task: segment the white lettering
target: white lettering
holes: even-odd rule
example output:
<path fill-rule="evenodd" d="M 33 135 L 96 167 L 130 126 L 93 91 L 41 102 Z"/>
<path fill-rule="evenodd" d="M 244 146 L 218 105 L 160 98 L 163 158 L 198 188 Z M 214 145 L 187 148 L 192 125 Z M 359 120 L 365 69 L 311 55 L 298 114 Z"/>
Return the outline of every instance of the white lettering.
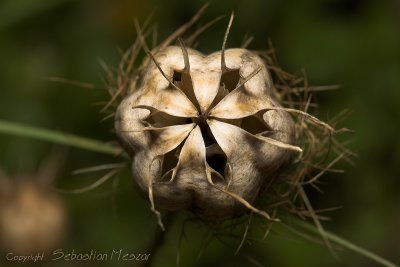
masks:
<path fill-rule="evenodd" d="M 54 261 L 59 260 L 64 257 L 64 253 L 62 249 L 58 249 L 52 252 L 53 256 L 55 255 L 59 255 L 58 257 L 51 259 Z"/>

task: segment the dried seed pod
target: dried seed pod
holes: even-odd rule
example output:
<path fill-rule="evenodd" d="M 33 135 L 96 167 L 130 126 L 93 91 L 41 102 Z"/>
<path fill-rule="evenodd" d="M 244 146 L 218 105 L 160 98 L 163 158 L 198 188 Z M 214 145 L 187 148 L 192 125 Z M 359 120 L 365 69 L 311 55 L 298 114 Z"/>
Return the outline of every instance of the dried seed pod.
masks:
<path fill-rule="evenodd" d="M 17 181 L 11 180 L 3 180 L 1 185 L 5 186 L 0 196 L 0 246 L 9 252 L 17 253 L 21 255 L 27 255 L 48 252 L 57 247 L 63 240 L 67 224 L 66 212 L 64 204 L 60 197 L 49 188 L 31 179 L 18 179 Z"/>
<path fill-rule="evenodd" d="M 150 56 L 152 60 L 144 61 L 139 85 L 120 104 L 117 110 L 115 124 L 117 134 L 123 146 L 132 157 L 132 169 L 134 178 L 141 191 L 148 194 L 153 207 L 168 210 L 188 209 L 201 218 L 207 220 L 217 220 L 239 215 L 245 211 L 244 206 L 258 212 L 252 205 L 258 197 L 264 185 L 278 176 L 283 166 L 289 163 L 301 149 L 295 145 L 294 125 L 292 119 L 275 98 L 274 88 L 269 74 L 264 62 L 260 57 L 246 49 L 228 49 L 208 55 L 204 55 L 194 49 L 187 49 L 181 42 L 181 47 L 169 46 Z"/>
<path fill-rule="evenodd" d="M 342 119 L 346 112 L 334 117 L 328 124 L 309 114 L 308 109 L 317 106 L 311 93 L 319 89 L 308 86 L 306 79 L 283 71 L 276 60 L 273 50 L 251 51 L 243 48 L 225 49 L 227 37 L 233 20 L 232 14 L 225 35 L 221 51 L 206 55 L 187 47 L 179 38 L 180 46 L 169 46 L 171 42 L 180 36 L 194 24 L 205 8 L 203 7 L 190 21 L 179 28 L 150 52 L 145 43 L 145 37 L 150 30 L 142 32 L 137 21 L 135 25 L 138 33 L 138 38 L 122 57 L 116 78 L 109 68 L 105 66 L 107 89 L 112 97 L 102 111 L 113 107 L 108 117 L 115 115 L 115 129 L 120 142 L 132 159 L 132 169 L 134 180 L 141 192 L 147 195 L 153 212 L 157 215 L 159 225 L 163 228 L 159 209 L 174 211 L 184 209 L 189 210 L 203 220 L 219 220 L 240 215 L 247 211 L 256 213 L 271 221 L 278 221 L 275 217 L 279 209 L 284 212 L 312 218 L 324 237 L 323 230 L 303 188 L 308 185 L 319 190 L 316 183 L 321 175 L 330 170 L 334 164 L 343 158 L 351 162 L 350 157 L 355 154 L 333 135 L 338 132 L 349 132 L 346 128 L 335 130 L 334 126 Z M 268 208 L 272 215 L 253 206 L 262 193 L 267 191 L 262 206 Z M 134 68 L 134 63 L 142 48 L 149 54 L 138 68 Z M 203 28 L 201 28 L 187 39 L 190 44 Z M 330 150 L 338 156 L 329 163 L 328 157 Z M 321 86 L 322 91 L 333 87 Z"/>
<path fill-rule="evenodd" d="M 34 174 L 18 174 L 11 178 L 6 174 L 0 172 L 0 247 L 6 251 L 21 255 L 31 255 L 39 253 L 47 253 L 61 245 L 64 240 L 68 226 L 68 219 L 67 210 L 64 201 L 54 190 L 50 185 L 55 178 L 58 170 L 63 161 L 63 154 L 52 154 L 41 163 L 38 173 Z"/>

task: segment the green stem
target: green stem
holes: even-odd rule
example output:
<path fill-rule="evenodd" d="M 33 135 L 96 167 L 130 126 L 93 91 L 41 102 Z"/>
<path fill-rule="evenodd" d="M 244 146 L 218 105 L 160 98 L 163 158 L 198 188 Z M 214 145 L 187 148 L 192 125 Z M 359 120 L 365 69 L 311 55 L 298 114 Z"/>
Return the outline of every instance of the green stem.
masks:
<path fill-rule="evenodd" d="M 353 243 L 325 230 L 324 230 L 326 237 L 332 242 L 342 247 L 359 254 L 364 256 L 382 265 L 382 266 L 391 267 L 397 267 L 399 266 L 385 259 L 374 253 L 356 245 Z M 312 224 L 307 222 L 302 221 L 293 218 L 293 222 L 304 229 L 309 231 L 315 234 L 320 234 L 319 230 Z"/>
<path fill-rule="evenodd" d="M 0 120 L 0 133 L 3 133 L 18 136 L 32 138 L 56 143 L 75 147 L 96 152 L 113 155 L 117 155 L 120 151 L 120 148 L 112 145 L 106 144 L 104 142 L 78 136 L 70 134 L 45 129 L 21 124 L 17 123 Z"/>
<path fill-rule="evenodd" d="M 12 122 L 9 122 L 0 120 L 0 133 L 4 133 L 14 135 L 42 140 L 72 146 L 83 149 L 111 155 L 116 155 L 121 152 L 120 148 L 100 141 L 81 137 L 75 135 L 29 126 L 24 125 Z M 364 256 L 386 267 L 398 267 L 397 265 L 379 256 L 344 239 L 325 230 L 326 237 L 331 241 L 349 250 Z M 296 224 L 304 229 L 317 234 L 321 233 L 316 227 L 310 223 L 305 222 L 295 219 L 297 220 L 293 220 Z"/>

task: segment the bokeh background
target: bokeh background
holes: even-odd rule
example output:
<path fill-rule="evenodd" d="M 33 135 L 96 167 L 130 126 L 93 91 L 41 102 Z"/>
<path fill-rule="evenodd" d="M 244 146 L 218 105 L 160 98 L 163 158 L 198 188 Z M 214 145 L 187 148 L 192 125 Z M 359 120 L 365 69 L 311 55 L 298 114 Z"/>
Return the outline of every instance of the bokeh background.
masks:
<path fill-rule="evenodd" d="M 352 165 L 343 163 L 339 166 L 347 170 L 344 174 L 328 174 L 323 179 L 323 194 L 311 194 L 315 208 L 343 206 L 342 208 L 328 213 L 332 220 L 324 224 L 327 229 L 400 265 L 400 170 L 400 122 L 400 1 L 396 0 L 307 0 L 303 1 L 251 0 L 233 1 L 212 1 L 201 21 L 205 22 L 220 15 L 228 16 L 233 9 L 236 15 L 227 46 L 239 46 L 246 34 L 255 37 L 250 49 L 266 49 L 269 37 L 274 44 L 281 66 L 290 72 L 305 69 L 310 84 L 321 85 L 340 84 L 342 89 L 319 94 L 319 117 L 326 120 L 347 107 L 354 112 L 342 125 L 356 131 L 350 147 L 359 154 Z M 113 1 L 97 0 L 76 1 L 72 0 L 0 0 L 0 119 L 49 128 L 106 141 L 114 140 L 111 120 L 103 121 L 97 103 L 109 99 L 102 85 L 99 59 L 116 66 L 120 58 L 117 47 L 127 49 L 135 37 L 133 18 L 137 17 L 142 22 L 154 10 L 152 22 L 157 24 L 160 41 L 186 21 L 203 5 L 204 1 L 118 0 Z M 139 253 L 152 253 L 147 249 L 157 227 L 148 205 L 135 191 L 128 170 L 119 176 L 117 191 L 113 193 L 113 182 L 109 182 L 88 193 L 75 195 L 61 195 L 69 209 L 69 233 L 61 247 L 66 251 L 88 252 L 92 249 L 103 252 L 115 249 Z M 180 266 L 248 266 L 260 264 L 266 266 L 378 266 L 369 260 L 346 250 L 338 252 L 339 259 L 335 259 L 325 247 L 303 239 L 288 231 L 275 229 L 265 241 L 245 245 L 238 255 L 233 255 L 238 241 L 224 242 L 213 240 L 198 260 L 197 255 L 203 249 L 206 229 L 189 223 L 180 246 Z M 73 148 L 65 148 L 41 141 L 0 134 L 0 169 L 10 177 L 36 173 L 46 157 L 62 154 L 65 159 L 59 170 L 53 185 L 59 188 L 72 189 L 87 185 L 99 178 L 103 173 L 72 175 L 72 170 L 95 165 L 121 162 L 121 159 Z M 175 266 L 183 220 L 177 220 L 159 251 L 152 256 L 154 266 Z M 227 21 L 226 17 L 201 36 L 198 47 L 205 52 L 219 50 Z M 97 88 L 87 89 L 45 80 L 53 76 L 93 83 Z M 41 262 L 35 266 L 87 266 L 83 263 L 65 262 Z M 97 262 L 97 266 L 137 266 L 141 262 Z M 0 266 L 14 266 L 4 258 L 6 251 L 2 248 Z"/>

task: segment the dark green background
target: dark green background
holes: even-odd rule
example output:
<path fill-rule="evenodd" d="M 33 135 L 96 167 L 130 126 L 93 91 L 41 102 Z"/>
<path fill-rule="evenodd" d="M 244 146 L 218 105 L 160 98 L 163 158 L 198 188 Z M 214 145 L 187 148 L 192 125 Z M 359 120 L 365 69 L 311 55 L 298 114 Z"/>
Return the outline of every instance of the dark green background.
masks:
<path fill-rule="evenodd" d="M 400 265 L 400 192 L 400 139 L 400 1 L 327 0 L 281 1 L 236 0 L 232 1 L 213 1 L 201 21 L 206 21 L 220 15 L 228 15 L 233 9 L 236 15 L 228 45 L 232 47 L 239 46 L 246 33 L 256 38 L 249 48 L 266 49 L 268 37 L 272 40 L 282 67 L 291 72 L 304 68 L 310 83 L 318 85 L 342 84 L 341 90 L 320 94 L 320 119 L 328 119 L 343 108 L 350 108 L 354 113 L 341 125 L 356 130 L 351 147 L 359 154 L 354 166 L 342 164 L 346 171 L 345 175 L 328 175 L 324 177 L 324 195 L 312 194 L 313 202 L 316 208 L 339 206 L 344 208 L 327 214 L 334 219 L 324 224 L 326 228 Z M 204 1 L 151 0 L 147 1 L 63 0 L 1 0 L 0 5 L 0 118 L 63 131 L 107 141 L 113 140 L 112 120 L 101 122 L 102 116 L 94 103 L 108 99 L 100 78 L 99 58 L 113 65 L 118 63 L 119 56 L 116 47 L 127 48 L 135 38 L 133 18 L 137 16 L 141 22 L 154 10 L 153 23 L 158 24 L 159 40 L 165 37 L 194 14 Z M 107 251 L 113 248 L 143 253 L 156 228 L 154 217 L 150 214 L 147 203 L 134 191 L 128 170 L 120 178 L 120 186 L 113 206 L 110 182 L 88 194 L 63 196 L 70 207 L 71 227 L 64 249 Z M 249 266 L 244 254 L 268 266 L 378 266 L 369 260 L 348 251 L 339 252 L 340 261 L 333 258 L 326 248 L 300 238 L 284 230 L 276 230 L 263 242 L 245 246 L 238 256 L 233 255 L 238 242 L 230 242 L 231 247 L 214 240 L 196 264 L 197 253 L 201 248 L 206 231 L 195 224 L 189 224 L 181 249 L 181 266 Z M 54 150 L 53 144 L 0 134 L 0 166 L 11 176 L 24 172 L 34 173 L 44 158 Z M 71 176 L 73 169 L 120 161 L 111 157 L 71 148 L 67 152 L 67 159 L 57 178 L 56 186 L 71 189 L 86 185 L 98 178 L 100 174 Z M 153 255 L 155 266 L 174 266 L 181 226 L 179 221 L 172 228 L 163 247 L 157 255 Z M 227 21 L 226 17 L 199 39 L 199 49 L 205 52 L 219 50 Z M 45 81 L 48 75 L 95 83 L 99 89 L 87 89 Z M 122 265 L 122 262 L 106 262 L 103 266 Z M 59 261 L 58 265 L 69 266 Z"/>

